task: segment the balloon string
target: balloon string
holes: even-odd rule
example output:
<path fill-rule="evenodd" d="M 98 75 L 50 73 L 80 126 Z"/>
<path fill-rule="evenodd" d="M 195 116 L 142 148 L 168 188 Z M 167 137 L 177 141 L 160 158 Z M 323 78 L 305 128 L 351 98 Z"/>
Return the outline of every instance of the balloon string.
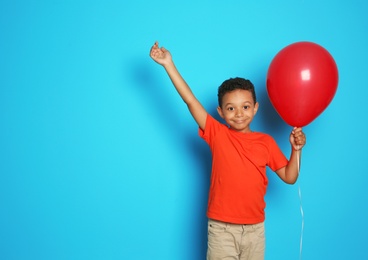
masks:
<path fill-rule="evenodd" d="M 300 245 L 300 254 L 299 259 L 301 260 L 302 258 L 302 252 L 303 242 L 304 224 L 304 213 L 302 203 L 302 197 L 300 185 L 300 182 L 298 182 L 298 191 L 300 203 L 300 209 L 302 220 L 301 228 Z M 300 174 L 300 161 L 299 163 L 300 157 L 298 152 L 297 155 L 297 161 L 298 173 L 298 177 Z"/>

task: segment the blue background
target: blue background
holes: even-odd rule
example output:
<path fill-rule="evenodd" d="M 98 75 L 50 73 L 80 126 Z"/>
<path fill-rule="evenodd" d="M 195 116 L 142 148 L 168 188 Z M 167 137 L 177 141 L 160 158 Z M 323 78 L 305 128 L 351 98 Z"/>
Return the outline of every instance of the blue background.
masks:
<path fill-rule="evenodd" d="M 345 1 L 319 0 L 241 1 L 141 1 L 17 1 L 1 0 L 0 8 L 0 259 L 204 259 L 206 252 L 206 208 L 211 156 L 208 146 L 197 135 L 197 127 L 162 68 L 149 58 L 149 49 L 156 39 L 170 50 L 179 69 L 199 99 L 211 114 L 216 115 L 216 90 L 223 80 L 236 76 L 250 78 L 256 86 L 260 109 L 252 125 L 254 130 L 269 133 L 275 138 L 286 155 L 290 153 L 288 138 L 291 128 L 282 121 L 269 102 L 265 87 L 266 72 L 271 61 L 279 50 L 294 42 L 307 40 L 320 44 L 332 54 L 339 68 L 339 86 L 333 101 L 320 117 L 304 128 L 308 140 L 303 152 L 303 160 L 298 185 L 285 185 L 273 172 L 269 172 L 266 215 L 267 240 L 266 259 L 298 259 L 302 220 L 297 186 L 301 187 L 305 220 L 302 259 L 367 259 L 366 238 L 368 230 L 367 181 L 367 103 L 368 39 L 367 2 L 362 0 Z"/>

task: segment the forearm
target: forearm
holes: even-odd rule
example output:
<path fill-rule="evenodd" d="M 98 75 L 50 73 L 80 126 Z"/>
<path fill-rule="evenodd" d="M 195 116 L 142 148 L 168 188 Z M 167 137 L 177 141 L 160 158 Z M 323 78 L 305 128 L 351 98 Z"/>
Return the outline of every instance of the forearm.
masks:
<path fill-rule="evenodd" d="M 180 96 L 187 105 L 190 112 L 200 128 L 204 130 L 207 114 L 206 110 L 197 99 L 190 88 L 181 75 L 177 69 L 174 63 L 172 61 L 167 64 L 163 65 L 174 86 Z"/>
<path fill-rule="evenodd" d="M 290 135 L 291 153 L 290 158 L 288 164 L 284 167 L 276 171 L 276 172 L 283 181 L 289 184 L 294 184 L 298 178 L 300 169 L 301 161 L 301 153 L 302 149 L 306 142 L 306 139 L 304 133 L 303 133 L 301 128 L 297 128 L 295 127 L 292 131 Z"/>
<path fill-rule="evenodd" d="M 172 61 L 164 66 L 165 69 L 174 86 L 178 93 L 186 104 L 188 105 L 196 99 L 193 93 L 190 88 L 181 75 Z"/>
<path fill-rule="evenodd" d="M 301 150 L 296 150 L 292 149 L 288 165 L 285 168 L 285 180 L 284 180 L 286 183 L 293 184 L 295 183 L 299 175 L 300 166 L 301 160 Z"/>

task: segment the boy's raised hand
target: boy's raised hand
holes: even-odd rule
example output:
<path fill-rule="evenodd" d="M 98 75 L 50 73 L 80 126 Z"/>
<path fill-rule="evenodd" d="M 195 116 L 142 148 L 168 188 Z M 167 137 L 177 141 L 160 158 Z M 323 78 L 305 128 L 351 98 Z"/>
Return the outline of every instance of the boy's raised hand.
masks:
<path fill-rule="evenodd" d="M 301 128 L 294 127 L 290 135 L 290 142 L 293 148 L 293 149 L 297 151 L 302 149 L 306 142 L 306 137 Z"/>
<path fill-rule="evenodd" d="M 172 58 L 170 52 L 163 47 L 159 48 L 158 43 L 159 42 L 155 42 L 150 51 L 150 56 L 153 60 L 159 64 L 164 66 L 171 62 L 172 60 Z"/>

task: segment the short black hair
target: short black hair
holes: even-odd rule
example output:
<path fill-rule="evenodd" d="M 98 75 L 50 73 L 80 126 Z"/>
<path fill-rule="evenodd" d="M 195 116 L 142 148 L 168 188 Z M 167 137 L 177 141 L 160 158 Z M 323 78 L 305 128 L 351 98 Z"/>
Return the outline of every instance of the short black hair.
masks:
<path fill-rule="evenodd" d="M 221 108 L 222 104 L 222 100 L 224 95 L 229 92 L 239 89 L 247 90 L 251 92 L 253 99 L 255 105 L 256 103 L 256 96 L 255 89 L 253 84 L 250 80 L 238 77 L 234 78 L 231 78 L 227 80 L 226 80 L 219 86 L 218 91 L 218 103 Z"/>

